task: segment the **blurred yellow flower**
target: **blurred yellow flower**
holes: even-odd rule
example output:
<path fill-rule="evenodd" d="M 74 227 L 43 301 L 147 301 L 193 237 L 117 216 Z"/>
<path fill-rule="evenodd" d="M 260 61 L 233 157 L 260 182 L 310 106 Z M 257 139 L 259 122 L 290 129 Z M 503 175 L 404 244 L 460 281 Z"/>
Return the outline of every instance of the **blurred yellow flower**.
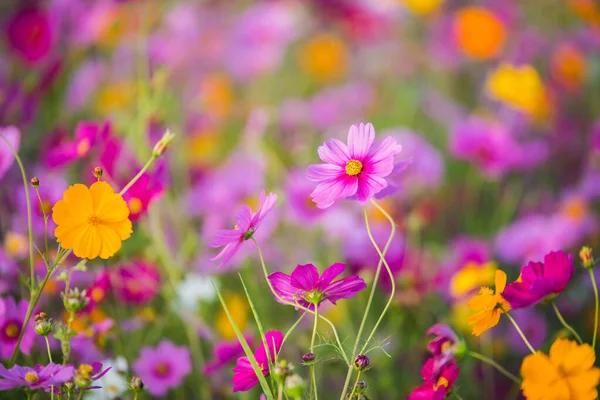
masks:
<path fill-rule="evenodd" d="M 426 15 L 431 14 L 435 12 L 440 8 L 444 1 L 445 0 L 400 0 L 400 2 L 406 6 L 410 11 L 416 14 L 422 15 Z"/>
<path fill-rule="evenodd" d="M 469 326 L 474 324 L 472 334 L 478 336 L 487 330 L 497 325 L 500 319 L 500 315 L 511 310 L 510 304 L 501 296 L 506 286 L 507 276 L 502 270 L 496 270 L 495 275 L 495 292 L 487 287 L 482 287 L 477 295 L 474 296 L 469 300 L 468 305 L 471 310 L 480 310 L 476 313 L 468 318 Z"/>
<path fill-rule="evenodd" d="M 225 297 L 225 302 L 230 312 L 235 323 L 242 333 L 244 331 L 248 322 L 249 312 L 249 306 L 245 298 L 237 294 L 233 294 Z M 216 318 L 215 324 L 217 330 L 223 339 L 228 340 L 236 338 L 235 332 L 224 310 L 221 308 Z"/>
<path fill-rule="evenodd" d="M 96 109 L 98 113 L 105 115 L 109 114 L 115 111 L 126 109 L 131 104 L 135 98 L 135 85 L 131 82 L 118 82 L 109 84 L 103 87 L 96 98 Z"/>
<path fill-rule="evenodd" d="M 503 102 L 512 107 L 524 113 L 537 117 L 543 117 L 548 111 L 548 102 L 544 85 L 537 71 L 530 65 L 525 65 L 517 67 L 506 63 L 504 63 L 489 75 L 486 84 L 487 91 L 491 98 Z"/>
<path fill-rule="evenodd" d="M 498 56 L 504 46 L 506 35 L 505 27 L 502 21 L 492 12 L 483 7 L 477 7 L 466 7 L 457 12 L 454 17 L 453 28 L 456 41 L 461 50 L 467 55 L 473 58 L 483 60 L 492 58 Z"/>
<path fill-rule="evenodd" d="M 597 386 L 600 382 L 600 369 L 594 366 L 596 355 L 591 346 L 587 344 L 578 345 L 575 341 L 559 338 L 552 345 L 548 355 L 539 351 L 524 358 L 521 368 L 521 374 L 523 378 L 521 388 L 526 399 L 531 400 L 592 400 L 598 398 Z"/>
<path fill-rule="evenodd" d="M 200 103 L 200 108 L 212 116 L 221 119 L 227 116 L 232 111 L 234 100 L 234 95 L 232 86 L 229 77 L 224 73 L 213 73 L 206 78 L 201 84 Z"/>
<path fill-rule="evenodd" d="M 121 247 L 123 241 L 130 237 L 132 230 L 132 224 L 129 218 L 129 210 L 126 203 L 120 194 L 115 193 L 111 186 L 107 182 L 100 181 L 95 183 L 89 188 L 82 184 L 76 184 L 70 187 L 64 192 L 63 199 L 58 201 L 52 209 L 52 219 L 57 225 L 55 232 L 56 239 L 64 249 L 72 249 L 76 257 L 92 259 L 98 257 L 106 259 L 114 255 Z"/>
<path fill-rule="evenodd" d="M 29 247 L 28 239 L 26 235 L 14 232 L 8 232 L 5 237 L 4 246 L 4 250 L 7 255 L 11 258 L 15 258 L 16 259 L 24 257 L 27 255 Z"/>
<path fill-rule="evenodd" d="M 348 60 L 348 53 L 345 44 L 337 37 L 331 34 L 325 33 L 321 33 L 312 38 L 309 42 L 302 47 L 299 54 L 300 64 L 303 71 L 308 75 L 320 81 L 333 81 L 339 79 L 346 73 Z"/>
<path fill-rule="evenodd" d="M 195 133 L 185 137 L 186 144 L 185 149 L 187 159 L 190 165 L 197 167 L 207 167 L 215 164 L 218 161 L 220 140 L 216 132 L 208 131 L 205 132 Z"/>
<path fill-rule="evenodd" d="M 491 261 L 484 264 L 479 264 L 475 262 L 469 262 L 453 275 L 450 282 L 450 294 L 455 298 L 459 298 L 468 294 L 474 290 L 482 286 L 491 284 L 493 282 L 497 266 L 495 262 Z"/>

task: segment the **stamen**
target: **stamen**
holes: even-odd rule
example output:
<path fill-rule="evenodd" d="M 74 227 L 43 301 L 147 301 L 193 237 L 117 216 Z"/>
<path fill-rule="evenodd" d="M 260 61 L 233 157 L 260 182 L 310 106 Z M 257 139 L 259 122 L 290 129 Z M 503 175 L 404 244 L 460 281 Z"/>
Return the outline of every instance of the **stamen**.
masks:
<path fill-rule="evenodd" d="M 355 176 L 361 173 L 363 168 L 363 164 L 360 161 L 356 160 L 349 160 L 346 165 L 345 168 L 346 174 L 350 176 Z"/>

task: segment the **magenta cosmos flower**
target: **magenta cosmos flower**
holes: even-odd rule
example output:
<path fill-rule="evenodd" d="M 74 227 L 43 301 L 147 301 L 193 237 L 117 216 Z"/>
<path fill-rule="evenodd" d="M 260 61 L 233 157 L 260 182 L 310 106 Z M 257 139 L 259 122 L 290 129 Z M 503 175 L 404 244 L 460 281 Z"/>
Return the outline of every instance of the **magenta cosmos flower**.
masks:
<path fill-rule="evenodd" d="M 236 215 L 236 219 L 237 223 L 234 229 L 219 230 L 214 238 L 209 242 L 209 246 L 214 247 L 219 247 L 224 246 L 220 253 L 210 260 L 215 260 L 222 259 L 218 267 L 222 267 L 226 263 L 235 255 L 245 241 L 251 239 L 253 235 L 266 215 L 273 207 L 277 200 L 277 195 L 270 193 L 267 196 L 263 190 L 260 197 L 260 204 L 257 212 L 253 213 L 251 209 L 248 205 L 242 205 Z"/>
<path fill-rule="evenodd" d="M 143 348 L 138 359 L 133 363 L 133 371 L 142 379 L 148 392 L 153 396 L 162 396 L 166 394 L 170 388 L 174 388 L 180 385 L 185 377 L 190 373 L 192 368 L 189 350 L 185 347 L 178 347 L 168 340 L 162 340 L 156 348 Z"/>
<path fill-rule="evenodd" d="M 14 350 L 20 334 L 29 304 L 26 300 L 22 300 L 17 304 L 13 298 L 8 298 L 4 300 L 5 312 L 0 315 L 0 359 L 5 359 L 10 357 Z M 26 355 L 29 355 L 35 339 L 35 332 L 31 324 L 25 327 L 25 329 L 20 347 L 21 352 Z"/>
<path fill-rule="evenodd" d="M 434 372 L 434 359 L 430 357 L 423 367 L 422 372 L 422 376 L 425 382 L 423 383 L 408 396 L 407 400 L 444 400 L 453 387 L 459 374 L 460 370 L 455 360 L 453 360 L 442 368 L 438 373 Z"/>
<path fill-rule="evenodd" d="M 351 125 L 348 134 L 348 145 L 336 139 L 325 142 L 318 150 L 319 157 L 327 164 L 309 165 L 307 176 L 312 180 L 319 183 L 311 195 L 318 208 L 327 208 L 340 198 L 355 197 L 363 204 L 389 185 L 385 178 L 394 170 L 394 157 L 399 154 L 402 148 L 393 137 L 389 137 L 374 145 L 375 134 L 374 125 L 370 124 Z"/>
<path fill-rule="evenodd" d="M 314 304 L 318 305 L 324 301 L 327 300 L 334 304 L 340 299 L 344 298 L 348 299 L 353 297 L 359 292 L 365 289 L 366 285 L 363 279 L 357 276 L 349 276 L 333 282 L 346 268 L 346 265 L 341 263 L 334 263 L 323 271 L 320 277 L 316 267 L 312 264 L 302 265 L 298 265 L 294 270 L 290 276 L 280 272 L 273 273 L 268 277 L 277 295 L 276 300 L 283 304 L 289 304 L 287 302 L 297 303 L 307 308 L 314 309 Z"/>
<path fill-rule="evenodd" d="M 29 7 L 20 10 L 8 21 L 6 29 L 6 34 L 10 48 L 14 51 L 15 54 L 28 64 L 33 65 L 43 60 L 49 53 L 52 47 L 53 33 L 49 17 L 45 11 L 39 8 Z"/>
<path fill-rule="evenodd" d="M 570 280 L 575 270 L 572 255 L 568 255 L 561 251 L 548 253 L 544 258 L 544 262 L 529 262 L 527 266 L 522 267 L 520 277 L 518 280 L 508 285 L 503 293 L 503 297 L 510 303 L 512 309 L 527 307 L 531 305 L 535 304 L 549 296 L 554 296 L 559 294 L 563 291 Z"/>
<path fill-rule="evenodd" d="M 232 341 L 221 341 L 214 346 L 212 352 L 214 358 L 206 363 L 203 369 L 203 373 L 207 375 L 212 375 L 230 363 L 236 360 L 241 356 L 244 355 L 244 350 L 241 343 L 236 339 Z M 244 336 L 245 339 L 249 346 L 252 346 L 252 336 Z"/>
<path fill-rule="evenodd" d="M 0 390 L 7 390 L 19 387 L 26 387 L 32 390 L 42 388 L 49 392 L 51 385 L 57 386 L 72 379 L 74 371 L 73 366 L 70 365 L 64 366 L 50 362 L 47 366 L 37 365 L 33 368 L 27 367 L 23 367 L 16 365 L 8 370 L 0 363 L 0 377 L 3 378 L 0 382 Z"/>
<path fill-rule="evenodd" d="M 465 348 L 465 344 L 461 341 L 457 335 L 448 325 L 439 323 L 434 325 L 427 330 L 426 334 L 435 336 L 428 344 L 427 348 L 433 355 L 432 359 L 433 361 L 432 368 L 434 374 L 440 372 L 444 366 L 448 364 L 454 357 L 458 353 L 464 352 Z"/>
<path fill-rule="evenodd" d="M 247 391 L 254 387 L 259 381 L 248 357 L 239 357 L 236 366 L 231 370 L 235 373 L 232 378 L 233 388 L 233 392 L 243 391 Z M 265 333 L 265 340 L 268 344 L 269 348 L 269 354 L 272 362 L 275 362 L 275 358 L 281 347 L 283 340 L 283 334 L 279 331 L 270 331 Z M 260 345 L 255 351 L 254 356 L 264 376 L 268 376 L 269 372 L 269 363 L 267 353 L 264 346 L 263 340 Z"/>

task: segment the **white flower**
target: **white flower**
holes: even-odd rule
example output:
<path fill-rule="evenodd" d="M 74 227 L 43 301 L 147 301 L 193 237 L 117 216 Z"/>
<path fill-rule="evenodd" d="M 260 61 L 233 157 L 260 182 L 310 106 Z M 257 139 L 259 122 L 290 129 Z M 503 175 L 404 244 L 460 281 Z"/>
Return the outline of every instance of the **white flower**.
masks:
<path fill-rule="evenodd" d="M 182 311 L 187 311 L 196 314 L 198 310 L 198 301 L 210 301 L 215 299 L 216 293 L 215 289 L 211 280 L 209 277 L 192 273 L 187 275 L 185 279 L 181 282 L 179 284 L 177 288 L 178 302 L 183 309 Z"/>

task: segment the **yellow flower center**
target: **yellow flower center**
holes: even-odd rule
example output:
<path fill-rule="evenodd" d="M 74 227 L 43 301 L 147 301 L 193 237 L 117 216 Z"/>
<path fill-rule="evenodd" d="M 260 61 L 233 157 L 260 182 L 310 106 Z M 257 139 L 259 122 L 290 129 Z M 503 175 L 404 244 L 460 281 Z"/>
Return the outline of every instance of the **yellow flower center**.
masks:
<path fill-rule="evenodd" d="M 495 273 L 497 266 L 493 261 L 481 265 L 471 261 L 466 264 L 452 276 L 450 283 L 450 293 L 455 299 L 463 296 L 483 285 L 487 285 L 493 282 Z"/>
<path fill-rule="evenodd" d="M 25 379 L 26 382 L 31 383 L 36 383 L 40 380 L 35 372 L 27 372 L 24 379 Z"/>
<path fill-rule="evenodd" d="M 449 381 L 444 377 L 440 377 L 436 384 L 434 386 L 434 390 L 438 391 L 437 390 L 438 388 L 444 386 L 442 387 L 448 388 L 449 384 Z"/>
<path fill-rule="evenodd" d="M 142 201 L 138 198 L 133 198 L 129 199 L 128 205 L 131 213 L 134 214 L 138 214 L 142 209 Z"/>
<path fill-rule="evenodd" d="M 93 368 L 91 365 L 87 364 L 83 364 L 81 365 L 80 365 L 77 371 L 77 374 L 81 377 L 85 379 L 90 379 L 93 372 Z"/>
<path fill-rule="evenodd" d="M 356 160 L 349 160 L 346 165 L 345 168 L 347 175 L 351 176 L 355 176 L 361 173 L 363 168 L 363 164 L 360 161 Z"/>
<path fill-rule="evenodd" d="M 105 293 L 105 292 L 102 288 L 98 287 L 96 287 L 92 290 L 91 295 L 91 297 L 94 302 L 99 302 L 104 299 Z"/>
<path fill-rule="evenodd" d="M 88 222 L 90 225 L 95 226 L 100 222 L 98 217 L 95 215 L 93 215 L 89 217 Z"/>
<path fill-rule="evenodd" d="M 27 240 L 25 236 L 18 233 L 10 232 L 7 233 L 5 238 L 4 249 L 7 254 L 11 257 L 19 257 L 23 255 L 27 250 Z"/>
<path fill-rule="evenodd" d="M 90 143 L 88 139 L 85 139 L 78 143 L 78 144 L 76 148 L 77 155 L 81 157 L 82 156 L 86 155 L 90 148 Z"/>
<path fill-rule="evenodd" d="M 108 391 L 112 393 L 119 393 L 119 387 L 117 385 L 113 384 L 108 384 L 107 387 Z"/>
<path fill-rule="evenodd" d="M 164 376 L 169 372 L 169 368 L 167 364 L 163 363 L 160 363 L 156 366 L 155 371 L 159 376 Z"/>
<path fill-rule="evenodd" d="M 5 329 L 5 333 L 8 338 L 14 338 L 18 336 L 19 332 L 19 328 L 17 324 L 13 323 L 9 323 L 6 327 Z"/>
<path fill-rule="evenodd" d="M 446 341 L 442 344 L 441 349 L 441 351 L 444 352 L 448 351 L 452 345 L 451 341 Z"/>

